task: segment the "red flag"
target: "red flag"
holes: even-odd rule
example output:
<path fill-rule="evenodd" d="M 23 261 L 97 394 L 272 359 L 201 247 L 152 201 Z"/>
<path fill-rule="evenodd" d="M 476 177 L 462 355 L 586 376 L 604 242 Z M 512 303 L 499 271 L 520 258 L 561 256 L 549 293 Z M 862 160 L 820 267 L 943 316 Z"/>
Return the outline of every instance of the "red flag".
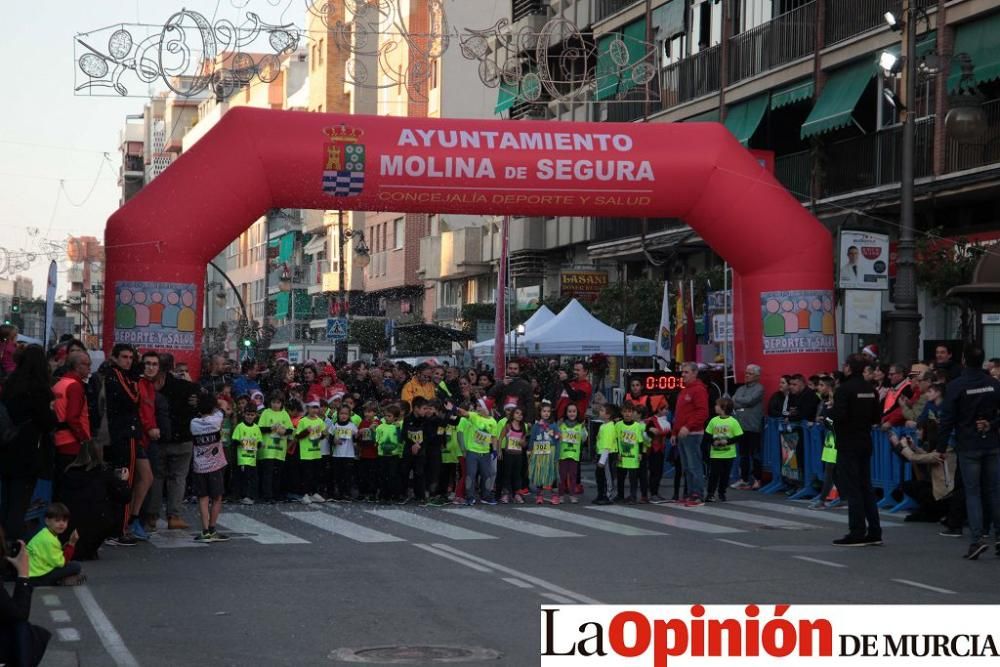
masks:
<path fill-rule="evenodd" d="M 501 231 L 501 251 L 498 275 L 496 303 L 496 328 L 494 344 L 494 361 L 495 377 L 498 382 L 504 380 L 506 368 L 505 348 L 506 332 L 506 318 L 505 320 L 508 250 L 509 216 L 504 216 Z"/>

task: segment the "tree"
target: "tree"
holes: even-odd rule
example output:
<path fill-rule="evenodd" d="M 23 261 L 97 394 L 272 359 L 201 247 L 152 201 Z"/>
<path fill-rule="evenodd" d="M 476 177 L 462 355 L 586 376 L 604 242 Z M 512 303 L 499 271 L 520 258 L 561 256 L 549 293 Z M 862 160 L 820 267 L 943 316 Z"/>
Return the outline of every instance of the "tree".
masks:
<path fill-rule="evenodd" d="M 663 287 L 663 282 L 646 279 L 641 279 L 627 282 L 624 286 L 620 283 L 608 286 L 602 291 L 590 309 L 591 313 L 600 320 L 617 329 L 621 330 L 633 323 L 637 325 L 635 335 L 655 340 L 660 322 Z"/>
<path fill-rule="evenodd" d="M 977 264 L 989 247 L 980 245 L 964 237 L 954 239 L 942 237 L 943 229 L 939 227 L 933 229 L 918 239 L 916 252 L 917 260 L 916 269 L 918 286 L 926 290 L 935 302 L 942 303 L 946 301 L 946 294 L 951 288 L 971 282 Z"/>

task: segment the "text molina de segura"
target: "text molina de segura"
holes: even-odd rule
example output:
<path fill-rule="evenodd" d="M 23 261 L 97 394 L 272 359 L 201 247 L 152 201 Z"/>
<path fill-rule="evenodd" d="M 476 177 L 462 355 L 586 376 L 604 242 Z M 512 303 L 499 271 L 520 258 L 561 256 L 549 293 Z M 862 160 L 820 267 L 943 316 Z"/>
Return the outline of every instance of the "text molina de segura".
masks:
<path fill-rule="evenodd" d="M 427 130 L 403 129 L 396 146 L 440 150 L 438 155 L 412 155 L 386 154 L 381 156 L 379 173 L 383 176 L 404 176 L 412 178 L 467 178 L 489 180 L 496 179 L 498 174 L 491 158 L 487 156 L 456 156 L 447 153 L 457 149 L 492 151 L 592 152 L 607 153 L 614 157 L 603 159 L 543 158 L 536 160 L 533 177 L 541 181 L 594 181 L 639 183 L 656 181 L 650 161 L 627 159 L 634 146 L 633 138 L 624 134 L 544 132 Z"/>

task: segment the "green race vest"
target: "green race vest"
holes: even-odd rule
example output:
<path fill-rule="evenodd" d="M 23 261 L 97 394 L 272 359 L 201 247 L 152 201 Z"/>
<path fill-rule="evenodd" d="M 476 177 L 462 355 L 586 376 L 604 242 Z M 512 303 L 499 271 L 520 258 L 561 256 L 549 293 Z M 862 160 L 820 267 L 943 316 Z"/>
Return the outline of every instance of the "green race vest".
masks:
<path fill-rule="evenodd" d="M 645 440 L 645 426 L 638 421 L 628 425 L 624 422 L 617 423 L 619 459 L 618 466 L 624 469 L 639 469 L 643 444 Z"/>
<path fill-rule="evenodd" d="M 276 412 L 270 409 L 265 409 L 257 422 L 262 431 L 271 428 L 279 423 L 285 427 L 285 433 L 279 436 L 275 433 L 264 433 L 263 446 L 258 451 L 258 459 L 284 461 L 286 457 L 288 435 L 293 431 L 291 420 L 287 412 L 283 410 Z"/>
<path fill-rule="evenodd" d="M 325 420 L 318 418 L 303 417 L 299 422 L 296 432 L 299 442 L 299 458 L 303 461 L 319 460 L 322 456 L 321 449 L 321 444 L 326 428 Z"/>
<path fill-rule="evenodd" d="M 459 444 L 457 438 L 457 425 L 448 423 L 444 428 L 444 446 L 442 449 L 442 463 L 457 463 L 461 454 Z"/>
<path fill-rule="evenodd" d="M 560 436 L 561 442 L 560 459 L 579 461 L 581 453 L 581 445 L 586 435 L 586 431 L 584 425 L 579 423 L 572 425 L 566 422 L 560 422 Z"/>
<path fill-rule="evenodd" d="M 616 424 L 614 421 L 603 423 L 598 432 L 597 443 L 598 452 L 602 453 L 606 452 L 613 453 L 618 453 L 618 440 Z"/>
<path fill-rule="evenodd" d="M 827 432 L 824 442 L 824 446 L 821 453 L 821 459 L 823 463 L 836 464 L 837 460 L 837 454 L 836 443 L 834 435 L 832 432 Z"/>
<path fill-rule="evenodd" d="M 710 452 L 710 459 L 733 459 L 737 457 L 737 447 L 734 439 L 744 434 L 736 418 L 730 417 L 721 418 L 717 416 L 711 420 L 706 428 L 706 432 L 713 437 L 713 443 Z"/>
<path fill-rule="evenodd" d="M 263 436 L 259 427 L 255 424 L 249 426 L 242 422 L 237 425 L 232 434 L 232 438 L 236 445 L 236 457 L 238 466 L 256 466 L 258 451 L 263 441 Z"/>
<path fill-rule="evenodd" d="M 466 440 L 466 446 L 469 452 L 481 454 L 486 454 L 491 451 L 493 439 L 497 436 L 497 423 L 495 419 L 472 413 L 468 418 L 473 428 L 470 439 Z"/>
<path fill-rule="evenodd" d="M 378 449 L 379 456 L 401 458 L 403 453 L 403 444 L 399 424 L 387 423 L 383 423 L 376 428 L 375 435 L 375 439 Z"/>

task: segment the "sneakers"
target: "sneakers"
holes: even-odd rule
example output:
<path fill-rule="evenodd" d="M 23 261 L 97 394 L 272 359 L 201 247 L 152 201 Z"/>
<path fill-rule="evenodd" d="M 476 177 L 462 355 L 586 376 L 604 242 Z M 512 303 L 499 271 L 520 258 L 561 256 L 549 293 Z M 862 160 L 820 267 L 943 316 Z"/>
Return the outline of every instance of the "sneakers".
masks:
<path fill-rule="evenodd" d="M 561 504 L 561 497 L 558 495 L 552 495 L 550 499 L 551 504 L 553 505 L 557 505 Z"/>
<path fill-rule="evenodd" d="M 963 557 L 968 560 L 975 560 L 988 549 L 988 545 L 984 542 L 980 541 L 970 545 L 968 551 Z"/>
<path fill-rule="evenodd" d="M 396 504 L 401 506 L 410 503 L 411 499 L 407 497 L 408 498 L 403 498 L 396 501 Z M 339 498 L 334 500 L 340 502 Z"/>
<path fill-rule="evenodd" d="M 830 506 L 826 501 L 817 496 L 817 498 L 810 502 L 806 509 L 813 510 L 827 510 Z"/>
<path fill-rule="evenodd" d="M 310 496 L 313 502 L 318 503 L 324 503 L 327 501 L 326 500 L 323 496 L 318 493 L 315 493 Z"/>
<path fill-rule="evenodd" d="M 639 499 L 640 504 L 649 504 L 650 502 L 649 498 L 647 496 L 643 496 Z"/>
<path fill-rule="evenodd" d="M 449 503 L 445 498 L 439 496 L 435 496 L 428 501 L 427 505 L 434 507 L 441 507 Z"/>
<path fill-rule="evenodd" d="M 201 543 L 210 543 L 212 540 L 212 534 L 207 530 L 203 530 L 202 532 L 195 536 L 194 541 Z"/>
<path fill-rule="evenodd" d="M 761 484 L 759 480 L 755 480 L 752 485 L 751 484 L 750 490 L 758 490 L 761 488 Z"/>
<path fill-rule="evenodd" d="M 123 536 L 107 538 L 104 542 L 105 546 L 116 547 L 122 547 L 135 546 L 139 543 L 137 539 L 129 535 L 121 535 Z"/>
<path fill-rule="evenodd" d="M 572 504 L 576 504 L 580 501 L 579 500 L 578 496 L 574 495 L 570 495 L 572 496 L 569 496 L 569 502 Z"/>
<path fill-rule="evenodd" d="M 501 505 L 502 504 L 509 504 L 510 502 L 510 498 L 508 494 L 503 494 L 500 500 Z"/>
<path fill-rule="evenodd" d="M 240 504 L 245 505 L 254 505 L 255 501 L 251 498 L 249 497 L 245 497 L 240 500 Z"/>
<path fill-rule="evenodd" d="M 751 488 L 751 484 L 742 480 L 740 480 L 732 484 L 728 487 L 735 490 L 747 490 Z"/>
<path fill-rule="evenodd" d="M 950 528 L 946 528 L 938 532 L 938 535 L 953 538 L 960 538 L 963 534 L 961 529 Z"/>
<path fill-rule="evenodd" d="M 517 494 L 522 496 L 526 496 L 530 494 L 530 490 L 526 487 L 517 491 Z"/>
<path fill-rule="evenodd" d="M 868 537 L 855 537 L 848 535 L 844 537 L 831 542 L 834 546 L 853 547 L 857 547 L 868 546 L 870 543 Z"/>
<path fill-rule="evenodd" d="M 523 495 L 519 493 L 518 493 L 514 495 L 514 503 L 517 504 L 524 504 L 525 501 Z"/>
<path fill-rule="evenodd" d="M 168 529 L 173 530 L 186 530 L 190 529 L 190 525 L 185 521 L 181 518 L 176 516 L 169 516 L 168 519 Z"/>
<path fill-rule="evenodd" d="M 225 534 L 217 532 L 215 529 L 211 529 L 208 534 L 212 542 L 225 542 L 230 540 L 229 536 Z"/>
<path fill-rule="evenodd" d="M 134 538 L 143 541 L 149 541 L 149 536 L 142 524 L 141 520 L 135 519 L 129 525 L 129 531 Z"/>
<path fill-rule="evenodd" d="M 864 539 L 866 546 L 883 546 L 883 541 L 881 536 L 876 537 L 871 535 L 866 535 Z"/>
<path fill-rule="evenodd" d="M 481 501 L 484 504 L 493 506 L 497 505 L 497 503 L 496 499 L 491 496 L 486 498 Z"/>
<path fill-rule="evenodd" d="M 476 501 L 474 500 L 476 499 L 471 497 L 466 499 L 465 498 L 464 505 L 470 507 L 474 505 Z"/>
<path fill-rule="evenodd" d="M 712 503 L 716 502 L 716 497 L 713 495 L 709 495 L 705 497 L 704 502 L 707 503 Z"/>
<path fill-rule="evenodd" d="M 82 574 L 76 575 L 71 575 L 60 580 L 57 583 L 58 586 L 76 586 L 84 584 L 87 580 L 86 576 Z"/>
<path fill-rule="evenodd" d="M 538 506 L 544 504 L 544 499 L 541 493 L 542 492 L 540 492 L 536 494 L 535 498 L 535 502 Z"/>
<path fill-rule="evenodd" d="M 302 504 L 307 505 L 312 504 L 313 500 L 309 494 L 305 494 L 296 498 L 296 500 Z"/>
<path fill-rule="evenodd" d="M 599 497 L 593 501 L 593 504 L 602 506 L 611 505 L 612 501 L 605 497 Z"/>
<path fill-rule="evenodd" d="M 705 501 L 698 497 L 693 497 L 687 501 L 683 504 L 687 507 L 694 507 L 703 506 L 705 503 Z"/>
<path fill-rule="evenodd" d="M 653 494 L 649 499 L 650 504 L 664 504 L 668 501 L 658 494 Z"/>

